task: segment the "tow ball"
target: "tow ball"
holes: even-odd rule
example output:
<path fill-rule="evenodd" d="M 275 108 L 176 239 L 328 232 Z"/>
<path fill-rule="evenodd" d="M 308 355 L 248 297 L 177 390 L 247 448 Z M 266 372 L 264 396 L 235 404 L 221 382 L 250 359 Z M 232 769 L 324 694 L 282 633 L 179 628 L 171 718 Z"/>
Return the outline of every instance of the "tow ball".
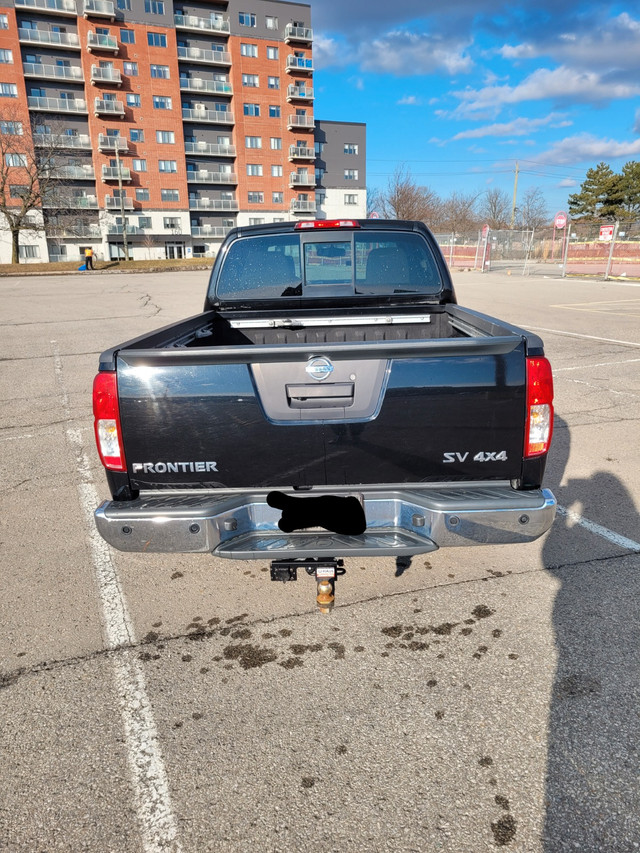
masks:
<path fill-rule="evenodd" d="M 271 580 L 285 582 L 297 580 L 297 573 L 299 569 L 304 569 L 309 576 L 315 577 L 317 586 L 316 602 L 320 613 L 329 614 L 333 608 L 335 600 L 335 585 L 337 578 L 345 574 L 344 560 L 335 558 L 302 558 L 298 559 L 288 559 L 271 562 Z"/>

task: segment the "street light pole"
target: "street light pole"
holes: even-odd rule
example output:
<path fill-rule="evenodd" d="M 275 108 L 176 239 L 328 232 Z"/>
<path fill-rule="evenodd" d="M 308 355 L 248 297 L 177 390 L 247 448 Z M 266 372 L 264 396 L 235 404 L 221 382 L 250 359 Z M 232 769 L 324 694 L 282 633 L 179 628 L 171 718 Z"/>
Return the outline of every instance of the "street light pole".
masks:
<path fill-rule="evenodd" d="M 519 164 L 516 160 L 515 167 L 515 173 L 514 186 L 512 207 L 512 211 L 510 227 L 513 230 L 515 222 L 516 205 L 517 195 L 517 189 L 519 170 Z"/>
<path fill-rule="evenodd" d="M 118 140 L 116 137 L 115 147 L 115 151 L 117 167 L 120 204 L 123 232 L 123 245 L 125 260 L 129 262 L 126 221 L 123 191 L 121 163 L 119 155 Z"/>

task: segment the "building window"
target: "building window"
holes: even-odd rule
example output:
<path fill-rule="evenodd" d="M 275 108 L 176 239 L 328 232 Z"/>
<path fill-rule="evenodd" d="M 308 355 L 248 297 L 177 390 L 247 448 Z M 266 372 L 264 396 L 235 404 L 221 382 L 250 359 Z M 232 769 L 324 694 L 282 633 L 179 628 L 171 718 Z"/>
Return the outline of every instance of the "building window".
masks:
<path fill-rule="evenodd" d="M 271 166 L 271 176 L 274 177 L 282 177 L 283 175 L 283 166 L 279 164 L 275 165 L 275 164 Z"/>
<path fill-rule="evenodd" d="M 0 29 L 8 29 L 9 27 L 8 20 L 8 16 L 5 14 L 0 14 Z M 22 25 L 24 28 L 24 21 Z"/>
<path fill-rule="evenodd" d="M 162 65 L 158 65 L 152 64 L 150 67 L 151 73 L 151 77 L 153 78 L 170 79 L 170 71 L 168 66 Z"/>
<path fill-rule="evenodd" d="M 267 15 L 269 16 L 265 16 L 265 23 L 266 29 L 274 30 L 278 30 L 278 18 L 275 16 L 271 16 Z"/>
<path fill-rule="evenodd" d="M 239 12 L 239 24 L 242 26 L 253 27 L 257 27 L 257 16 L 253 13 Z"/>
<path fill-rule="evenodd" d="M 27 165 L 27 158 L 26 154 L 16 153 L 6 153 L 5 156 L 5 162 L 6 166 L 11 167 L 20 167 L 25 168 Z"/>
<path fill-rule="evenodd" d="M 131 93 L 126 93 L 126 103 L 128 107 L 141 107 L 141 99 L 139 94 Z"/>
<path fill-rule="evenodd" d="M 18 95 L 17 90 L 17 85 L 12 83 L 0 83 L 0 96 L 3 97 L 17 98 Z"/>
<path fill-rule="evenodd" d="M 177 161 L 173 160 L 159 160 L 159 172 L 177 172 Z"/>
<path fill-rule="evenodd" d="M 116 4 L 116 8 L 121 11 L 131 11 L 131 0 L 117 0 Z"/>
<path fill-rule="evenodd" d="M 257 58 L 258 56 L 258 48 L 257 44 L 241 43 L 241 56 Z"/>
<path fill-rule="evenodd" d="M 156 142 L 163 144 L 171 144 L 175 143 L 175 135 L 174 131 L 168 131 L 156 130 Z"/>
<path fill-rule="evenodd" d="M 248 203 L 255 204 L 260 204 L 264 203 L 264 192 L 248 192 Z"/>
<path fill-rule="evenodd" d="M 149 188 L 135 188 L 135 197 L 137 201 L 149 201 L 150 197 Z"/>
<path fill-rule="evenodd" d="M 145 0 L 145 13 L 160 15 L 164 15 L 165 11 L 165 5 L 163 0 Z"/>
<path fill-rule="evenodd" d="M 281 107 L 278 105 L 269 105 L 269 117 L 274 118 L 281 118 Z"/>
<path fill-rule="evenodd" d="M 245 103 L 243 106 L 243 111 L 244 115 L 248 116 L 259 117 L 260 115 L 260 104 L 255 104 Z"/>
<path fill-rule="evenodd" d="M 263 217 L 250 217 L 249 220 L 249 225 L 261 225 L 265 223 L 265 218 Z"/>
<path fill-rule="evenodd" d="M 324 150 L 325 144 L 324 142 L 317 142 L 316 140 L 314 147 L 315 147 L 315 151 L 316 157 L 318 157 L 322 156 Z"/>
<path fill-rule="evenodd" d="M 282 204 L 284 200 L 284 196 L 283 192 L 272 192 L 272 203 L 277 204 Z"/>
<path fill-rule="evenodd" d="M 22 135 L 23 131 L 22 122 L 16 121 L 0 121 L 0 133 L 4 135 Z M 50 126 L 49 129 L 41 131 L 43 133 L 50 133 L 51 131 Z M 36 132 L 38 132 L 38 128 L 35 128 Z"/>
<path fill-rule="evenodd" d="M 279 57 L 279 48 L 275 46 L 267 46 L 267 59 L 272 60 L 277 60 Z"/>
<path fill-rule="evenodd" d="M 242 74 L 242 87 L 259 87 L 259 79 L 258 75 L 252 74 Z"/>
<path fill-rule="evenodd" d="M 172 98 L 167 96 L 153 96 L 153 105 L 154 109 L 165 110 L 172 110 Z"/>
<path fill-rule="evenodd" d="M 175 202 L 179 201 L 179 189 L 161 189 L 161 201 Z"/>
<path fill-rule="evenodd" d="M 181 221 L 179 217 L 163 217 L 163 227 L 166 229 L 181 229 Z"/>
<path fill-rule="evenodd" d="M 152 218 L 148 216 L 140 216 L 138 219 L 138 224 L 140 228 L 152 228 Z"/>
<path fill-rule="evenodd" d="M 358 196 L 355 194 L 344 194 L 344 205 L 356 205 L 358 202 Z"/>
<path fill-rule="evenodd" d="M 126 75 L 131 76 L 138 76 L 138 62 L 126 61 L 123 64 L 123 70 Z"/>
<path fill-rule="evenodd" d="M 167 37 L 165 33 L 148 32 L 147 37 L 148 45 L 150 46 L 167 47 Z"/>
<path fill-rule="evenodd" d="M 10 198 L 22 198 L 28 194 L 28 187 L 25 185 L 10 185 Z"/>
<path fill-rule="evenodd" d="M 129 133 L 129 137 L 131 142 L 144 142 L 144 130 L 140 129 L 130 129 Z"/>
<path fill-rule="evenodd" d="M 348 154 L 357 155 L 358 153 L 358 145 L 353 143 L 344 143 L 344 154 Z"/>
<path fill-rule="evenodd" d="M 262 148 L 262 138 L 258 136 L 245 136 L 245 148 Z"/>
<path fill-rule="evenodd" d="M 0 49 L 0 63 L 9 64 L 13 64 L 13 54 L 11 50 L 7 49 Z"/>
<path fill-rule="evenodd" d="M 147 172 L 147 159 L 133 159 L 132 163 L 132 167 L 134 171 L 139 172 Z"/>
<path fill-rule="evenodd" d="M 358 180 L 358 170 L 350 169 L 344 169 L 344 180 Z"/>
<path fill-rule="evenodd" d="M 133 30 L 125 29 L 120 29 L 120 41 L 124 44 L 135 44 L 135 33 Z"/>
<path fill-rule="evenodd" d="M 272 150 L 282 150 L 282 139 L 278 137 L 270 137 L 270 146 Z"/>
<path fill-rule="evenodd" d="M 248 176 L 263 176 L 263 166 L 260 164 L 246 164 L 246 171 Z"/>
<path fill-rule="evenodd" d="M 21 259 L 36 258 L 40 258 L 40 247 L 37 245 L 19 245 L 19 256 Z"/>
<path fill-rule="evenodd" d="M 280 78 L 276 76 L 268 76 L 268 88 L 277 90 L 280 89 Z"/>

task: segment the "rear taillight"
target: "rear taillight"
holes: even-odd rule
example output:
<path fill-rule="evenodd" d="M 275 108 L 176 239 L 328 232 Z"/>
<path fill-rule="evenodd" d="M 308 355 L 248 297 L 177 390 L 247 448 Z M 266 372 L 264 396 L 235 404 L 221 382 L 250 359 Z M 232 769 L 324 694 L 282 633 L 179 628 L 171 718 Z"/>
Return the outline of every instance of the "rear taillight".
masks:
<path fill-rule="evenodd" d="M 102 462 L 106 469 L 116 471 L 126 471 L 126 466 L 122 442 L 119 411 L 116 372 L 101 372 L 95 378 L 93 388 L 93 405 L 95 434 L 98 451 Z"/>
<path fill-rule="evenodd" d="M 550 364 L 546 358 L 527 358 L 527 417 L 524 454 L 526 458 L 538 456 L 547 452 L 550 446 L 553 428 L 553 378 Z"/>
<path fill-rule="evenodd" d="M 321 220 L 301 221 L 295 224 L 295 230 L 326 229 L 331 229 L 344 227 L 351 228 L 360 228 L 360 223 L 356 220 L 349 219 L 347 220 Z"/>

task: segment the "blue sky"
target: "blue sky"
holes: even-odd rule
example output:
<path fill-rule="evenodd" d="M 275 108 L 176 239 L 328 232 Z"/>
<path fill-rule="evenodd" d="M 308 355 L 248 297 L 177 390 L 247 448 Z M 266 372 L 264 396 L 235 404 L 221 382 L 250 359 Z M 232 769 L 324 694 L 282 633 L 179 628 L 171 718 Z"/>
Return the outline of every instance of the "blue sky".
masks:
<path fill-rule="evenodd" d="M 542 188 L 551 214 L 566 207 L 567 195 L 578 190 L 588 168 L 604 160 L 617 172 L 628 160 L 640 160 L 640 2 L 608 3 L 585 0 L 476 1 L 467 0 L 310 0 L 314 30 L 315 114 L 320 119 L 367 122 L 367 185 L 383 189 L 397 165 L 406 164 L 418 183 L 429 186 L 444 198 L 453 191 L 482 191 L 493 186 L 513 193 L 515 161 L 519 162 L 518 196 L 533 186 Z"/>

